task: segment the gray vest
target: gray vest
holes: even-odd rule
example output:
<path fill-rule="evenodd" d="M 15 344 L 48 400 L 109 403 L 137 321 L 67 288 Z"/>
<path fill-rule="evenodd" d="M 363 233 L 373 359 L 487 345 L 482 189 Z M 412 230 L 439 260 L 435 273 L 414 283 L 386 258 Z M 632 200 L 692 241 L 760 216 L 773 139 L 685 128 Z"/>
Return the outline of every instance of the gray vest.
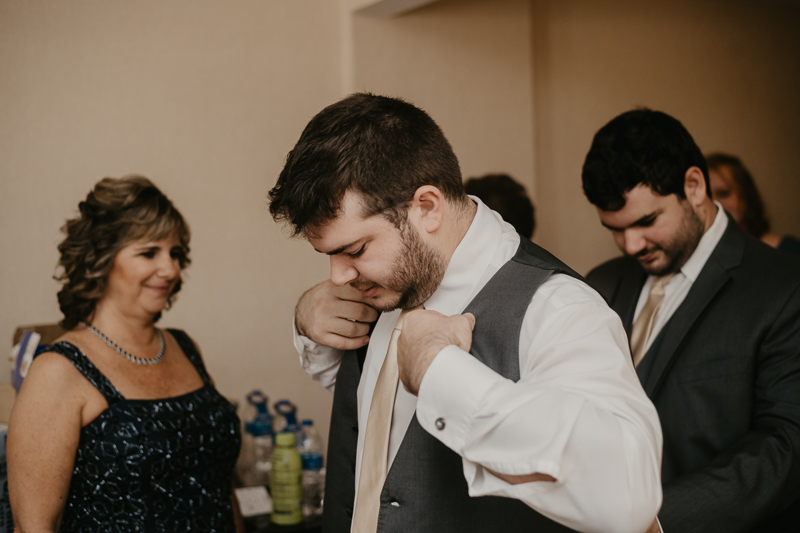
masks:
<path fill-rule="evenodd" d="M 378 527 L 378 533 L 411 532 L 429 533 L 500 532 L 563 532 L 571 530 L 548 519 L 518 500 L 491 496 L 475 498 L 469 496 L 460 456 L 425 431 L 414 416 L 389 471 L 382 491 Z M 514 381 L 519 380 L 519 337 L 525 312 L 535 291 L 556 271 L 581 279 L 579 275 L 543 249 L 523 238 L 515 256 L 501 268 L 465 309 L 477 316 L 470 353 L 498 373 Z M 356 393 L 366 352 L 366 348 L 345 354 L 337 378 L 332 413 L 323 522 L 324 533 L 349 533 L 352 517 L 355 480 L 355 461 L 358 429 Z"/>

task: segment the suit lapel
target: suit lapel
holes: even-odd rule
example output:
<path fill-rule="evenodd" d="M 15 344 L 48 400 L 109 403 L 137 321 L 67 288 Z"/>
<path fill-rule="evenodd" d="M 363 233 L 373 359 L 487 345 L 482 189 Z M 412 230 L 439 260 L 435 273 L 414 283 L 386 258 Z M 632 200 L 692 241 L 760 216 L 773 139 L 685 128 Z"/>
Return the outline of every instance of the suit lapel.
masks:
<path fill-rule="evenodd" d="M 654 342 L 646 357 L 655 357 L 651 371 L 644 386 L 646 392 L 651 399 L 662 382 L 663 377 L 672 364 L 687 335 L 713 299 L 729 280 L 730 276 L 727 271 L 741 263 L 746 237 L 734 221 L 729 218 L 728 226 L 720 241 L 712 253 L 686 297 L 660 333 L 661 342 Z"/>

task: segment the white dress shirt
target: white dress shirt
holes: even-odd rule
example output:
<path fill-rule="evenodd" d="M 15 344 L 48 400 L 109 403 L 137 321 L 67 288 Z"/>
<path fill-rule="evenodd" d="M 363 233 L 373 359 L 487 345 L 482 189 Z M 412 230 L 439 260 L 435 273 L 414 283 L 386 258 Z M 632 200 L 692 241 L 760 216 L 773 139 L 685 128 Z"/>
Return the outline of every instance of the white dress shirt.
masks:
<path fill-rule="evenodd" d="M 534 295 L 524 317 L 519 346 L 520 380 L 515 383 L 497 374 L 468 353 L 452 345 L 441 350 L 422 379 L 418 398 L 398 386 L 390 436 L 388 463 L 392 463 L 415 411 L 422 427 L 461 456 L 470 496 L 496 495 L 519 499 L 540 513 L 578 531 L 593 532 L 640 533 L 648 528 L 661 504 L 660 466 L 662 438 L 656 410 L 647 398 L 632 367 L 627 338 L 620 319 L 588 285 L 569 276 L 560 274 L 552 275 Z M 520 241 L 514 229 L 475 197 L 478 209 L 470 228 L 452 256 L 441 284 L 424 306 L 449 316 L 460 313 L 504 263 L 514 256 Z M 358 391 L 359 426 L 364 427 L 376 381 L 399 310 L 381 314 L 370 341 Z M 299 336 L 295 331 L 295 342 L 304 369 L 332 391 L 341 353 Z M 487 472 L 487 468 L 503 474 L 522 475 L 536 472 L 553 476 L 557 482 L 534 482 L 512 485 Z M 355 480 L 359 477 L 364 432 L 359 433 Z M 435 422 L 441 417 L 447 424 L 438 431 Z"/>
<path fill-rule="evenodd" d="M 682 267 L 665 286 L 664 297 L 655 319 L 650 335 L 644 349 L 646 353 L 652 343 L 686 297 L 710 256 L 722 237 L 728 225 L 728 219 L 720 203 L 714 202 L 717 207 L 717 212 L 713 223 L 701 238 L 694 252 Z M 648 298 L 655 276 L 650 275 L 647 279 L 642 289 L 635 311 L 634 322 L 638 317 Z"/>

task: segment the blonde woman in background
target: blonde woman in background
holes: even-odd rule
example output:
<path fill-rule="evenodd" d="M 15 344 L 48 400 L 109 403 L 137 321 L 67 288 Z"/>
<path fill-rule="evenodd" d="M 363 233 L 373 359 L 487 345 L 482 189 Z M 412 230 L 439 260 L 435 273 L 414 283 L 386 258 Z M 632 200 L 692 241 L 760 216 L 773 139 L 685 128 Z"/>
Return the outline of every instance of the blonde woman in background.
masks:
<path fill-rule="evenodd" d="M 102 179 L 79 205 L 80 215 L 64 224 L 65 239 L 59 246 L 63 287 L 58 296 L 67 333 L 34 360 L 14 406 L 8 436 L 8 472 L 11 506 L 18 531 L 118 531 L 122 532 L 193 531 L 235 532 L 231 474 L 240 448 L 239 420 L 232 405 L 216 391 L 207 373 L 195 343 L 181 330 L 160 330 L 155 324 L 181 288 L 181 272 L 189 263 L 189 228 L 168 198 L 143 176 Z"/>

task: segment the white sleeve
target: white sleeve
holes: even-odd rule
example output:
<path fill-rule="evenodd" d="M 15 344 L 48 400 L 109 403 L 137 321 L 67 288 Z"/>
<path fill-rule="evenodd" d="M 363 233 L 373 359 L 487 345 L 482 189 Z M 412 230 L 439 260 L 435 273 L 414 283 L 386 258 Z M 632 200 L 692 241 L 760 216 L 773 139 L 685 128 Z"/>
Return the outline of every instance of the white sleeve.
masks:
<path fill-rule="evenodd" d="M 525 315 L 520 336 L 520 380 L 514 384 L 455 346 L 447 346 L 437 355 L 421 382 L 416 415 L 423 428 L 461 456 L 471 496 L 495 495 L 519 499 L 540 513 L 577 531 L 592 532 L 642 533 L 650 526 L 661 504 L 660 470 L 662 437 L 656 410 L 644 393 L 631 363 L 627 338 L 619 318 L 590 287 L 566 275 L 555 275 L 537 290 Z M 508 475 L 549 474 L 556 482 L 532 482 L 512 485 L 491 474 L 487 469 Z"/>
<path fill-rule="evenodd" d="M 306 372 L 315 380 L 319 381 L 327 390 L 334 392 L 336 378 L 343 354 L 343 351 L 317 344 L 309 338 L 299 334 L 293 318 L 293 344 L 299 355 L 301 365 Z"/>

